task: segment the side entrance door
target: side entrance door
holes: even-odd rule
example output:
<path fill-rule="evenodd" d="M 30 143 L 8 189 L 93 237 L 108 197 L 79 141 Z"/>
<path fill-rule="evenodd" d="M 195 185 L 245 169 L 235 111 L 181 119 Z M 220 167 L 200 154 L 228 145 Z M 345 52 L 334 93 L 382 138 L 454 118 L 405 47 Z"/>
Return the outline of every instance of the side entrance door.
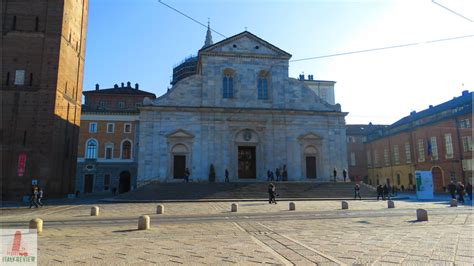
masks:
<path fill-rule="evenodd" d="M 84 178 L 84 193 L 92 193 L 93 191 L 93 181 L 94 175 L 92 174 L 86 174 Z"/>
<path fill-rule="evenodd" d="M 306 156 L 306 177 L 309 179 L 315 179 L 316 177 L 316 157 L 314 156 Z"/>
<path fill-rule="evenodd" d="M 176 179 L 183 179 L 185 176 L 186 156 L 184 155 L 174 155 L 173 168 L 173 177 Z"/>

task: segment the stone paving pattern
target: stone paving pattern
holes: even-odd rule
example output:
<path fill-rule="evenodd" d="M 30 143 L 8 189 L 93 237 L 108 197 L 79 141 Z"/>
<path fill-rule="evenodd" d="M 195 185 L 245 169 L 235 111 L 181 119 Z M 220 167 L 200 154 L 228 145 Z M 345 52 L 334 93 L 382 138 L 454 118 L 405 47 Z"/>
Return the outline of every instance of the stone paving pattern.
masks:
<path fill-rule="evenodd" d="M 22 209 L 2 211 L 2 222 L 5 226 L 14 221 L 27 221 L 32 217 L 41 217 L 46 221 L 43 235 L 39 237 L 39 265 L 70 264 L 128 265 L 201 265 L 315 265 L 470 265 L 474 264 L 474 239 L 472 207 L 468 206 L 449 208 L 448 203 L 395 201 L 397 209 L 414 210 L 412 215 L 402 214 L 394 216 L 384 216 L 384 212 L 391 212 L 384 201 L 349 201 L 350 210 L 340 210 L 340 201 L 309 201 L 296 203 L 297 211 L 288 212 L 288 202 L 279 202 L 276 206 L 261 202 L 239 202 L 239 215 L 250 215 L 248 220 L 232 220 L 229 202 L 195 203 L 165 203 L 165 215 L 154 214 L 157 204 L 112 204 L 100 205 L 101 217 L 90 217 L 90 205 L 50 206 L 38 210 Z M 138 215 L 151 214 L 151 230 L 143 231 L 136 230 Z M 415 209 L 421 207 L 437 213 L 429 216 L 429 222 L 416 222 Z M 322 219 L 301 219 L 294 215 L 306 213 L 325 213 L 330 213 L 334 216 Z M 99 219 L 97 223 L 67 224 L 72 219 Z M 346 217 L 346 213 L 362 212 L 370 214 L 365 217 Z M 253 220 L 251 214 L 270 215 L 268 220 Z M 129 222 L 115 223 L 112 218 L 133 217 Z M 221 216 L 218 220 L 198 220 L 207 215 Z M 274 219 L 276 212 L 285 215 L 285 219 Z M 183 216 L 196 218 L 196 220 L 178 221 Z M 65 223 L 48 225 L 48 221 L 62 221 Z M 165 222 L 159 217 L 169 217 Z"/>

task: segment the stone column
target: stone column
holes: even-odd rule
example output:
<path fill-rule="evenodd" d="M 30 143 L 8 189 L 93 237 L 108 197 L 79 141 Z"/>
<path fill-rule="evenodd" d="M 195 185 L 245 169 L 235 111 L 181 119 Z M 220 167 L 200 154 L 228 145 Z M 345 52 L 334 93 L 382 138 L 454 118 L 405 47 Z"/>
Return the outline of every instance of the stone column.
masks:
<path fill-rule="evenodd" d="M 99 207 L 97 206 L 95 206 L 91 208 L 91 216 L 99 216 Z"/>
<path fill-rule="evenodd" d="M 43 220 L 39 218 L 35 218 L 35 219 L 30 220 L 29 225 L 29 229 L 36 229 L 38 234 L 41 234 L 43 230 Z"/>
<path fill-rule="evenodd" d="M 392 200 L 388 200 L 387 202 L 388 206 L 388 208 L 395 208 L 394 202 Z"/>
<path fill-rule="evenodd" d="M 426 210 L 422 209 L 417 209 L 416 211 L 417 217 L 417 221 L 428 221 L 428 214 Z"/>
<path fill-rule="evenodd" d="M 159 214 L 164 214 L 164 205 L 161 205 L 161 204 L 157 206 L 157 208 L 156 213 Z"/>
<path fill-rule="evenodd" d="M 348 202 L 344 201 L 342 201 L 342 205 L 341 203 L 342 207 L 342 209 L 348 209 L 349 205 L 348 206 Z"/>
<path fill-rule="evenodd" d="M 238 204 L 237 203 L 233 203 L 231 206 L 231 212 L 237 212 L 238 210 Z"/>
<path fill-rule="evenodd" d="M 296 207 L 294 202 L 290 202 L 289 205 L 289 210 L 291 211 L 295 211 Z"/>
<path fill-rule="evenodd" d="M 138 222 L 138 230 L 146 230 L 150 229 L 150 217 L 147 215 L 142 215 L 144 216 L 140 216 Z"/>

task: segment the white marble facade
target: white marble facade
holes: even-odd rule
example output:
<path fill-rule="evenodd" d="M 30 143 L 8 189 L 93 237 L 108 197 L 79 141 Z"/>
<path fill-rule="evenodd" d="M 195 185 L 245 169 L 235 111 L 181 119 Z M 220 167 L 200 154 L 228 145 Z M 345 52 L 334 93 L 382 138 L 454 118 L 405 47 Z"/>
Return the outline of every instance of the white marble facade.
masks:
<path fill-rule="evenodd" d="M 177 174 L 185 165 L 191 173 L 190 177 L 191 181 L 208 181 L 210 164 L 214 164 L 216 175 L 216 182 L 224 182 L 224 171 L 228 168 L 230 181 L 245 180 L 267 180 L 267 171 L 286 165 L 289 181 L 299 181 L 316 177 L 316 181 L 331 181 L 333 168 L 342 169 L 347 168 L 345 121 L 344 117 L 348 113 L 341 112 L 340 104 L 332 105 L 318 97 L 316 93 L 303 82 L 288 76 L 288 66 L 291 55 L 246 31 L 199 50 L 197 74 L 178 81 L 167 93 L 153 101 L 145 98 L 144 105 L 140 110 L 140 127 L 138 165 L 138 183 L 142 184 L 152 180 L 166 182 L 174 180 Z M 223 79 L 226 75 L 232 77 L 232 97 L 224 98 Z M 268 82 L 266 95 L 259 97 L 258 89 L 259 77 L 264 77 Z"/>

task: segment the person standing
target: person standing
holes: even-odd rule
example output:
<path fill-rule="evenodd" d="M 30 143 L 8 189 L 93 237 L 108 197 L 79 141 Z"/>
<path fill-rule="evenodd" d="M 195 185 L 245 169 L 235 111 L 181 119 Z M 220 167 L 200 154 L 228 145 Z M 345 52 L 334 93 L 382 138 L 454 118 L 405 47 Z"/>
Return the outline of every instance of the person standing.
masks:
<path fill-rule="evenodd" d="M 355 201 L 357 197 L 361 200 L 360 192 L 360 188 L 359 184 L 356 184 L 354 188 L 354 199 Z"/>
<path fill-rule="evenodd" d="M 468 182 L 467 186 L 466 187 L 466 191 L 471 201 L 472 201 L 472 184 Z"/>
<path fill-rule="evenodd" d="M 388 198 L 389 200 L 389 189 L 387 185 L 388 184 L 384 184 L 383 189 L 383 198 L 381 199 L 385 200 L 385 198 Z"/>
<path fill-rule="evenodd" d="M 336 182 L 337 173 L 337 169 L 335 168 L 334 167 L 333 172 L 334 182 Z"/>
<path fill-rule="evenodd" d="M 269 170 L 267 170 L 267 181 L 271 181 L 271 171 Z"/>
<path fill-rule="evenodd" d="M 188 183 L 189 181 L 190 172 L 188 168 L 186 168 L 185 171 L 185 182 Z"/>
<path fill-rule="evenodd" d="M 342 174 L 343 172 L 343 176 L 344 182 L 346 182 L 347 174 L 347 170 L 345 169 L 344 168 Z"/>
<path fill-rule="evenodd" d="M 464 204 L 464 197 L 465 189 L 464 185 L 460 182 L 459 181 L 457 190 L 458 194 L 458 201 Z"/>
<path fill-rule="evenodd" d="M 275 171 L 276 179 L 276 181 L 281 181 L 280 178 L 280 169 L 277 167 Z"/>
<path fill-rule="evenodd" d="M 288 175 L 286 167 L 286 165 L 283 165 L 282 176 L 283 181 L 288 181 Z"/>
<path fill-rule="evenodd" d="M 451 180 L 450 184 L 448 186 L 448 190 L 450 194 L 452 199 L 456 199 L 456 195 L 455 197 L 456 191 L 456 185 L 455 185 L 453 180 Z"/>
<path fill-rule="evenodd" d="M 379 184 L 376 189 L 377 191 L 377 202 L 381 196 L 383 201 L 384 200 L 383 191 L 382 185 L 380 184 Z"/>
<path fill-rule="evenodd" d="M 229 182 L 229 173 L 227 167 L 225 170 L 225 182 Z"/>

